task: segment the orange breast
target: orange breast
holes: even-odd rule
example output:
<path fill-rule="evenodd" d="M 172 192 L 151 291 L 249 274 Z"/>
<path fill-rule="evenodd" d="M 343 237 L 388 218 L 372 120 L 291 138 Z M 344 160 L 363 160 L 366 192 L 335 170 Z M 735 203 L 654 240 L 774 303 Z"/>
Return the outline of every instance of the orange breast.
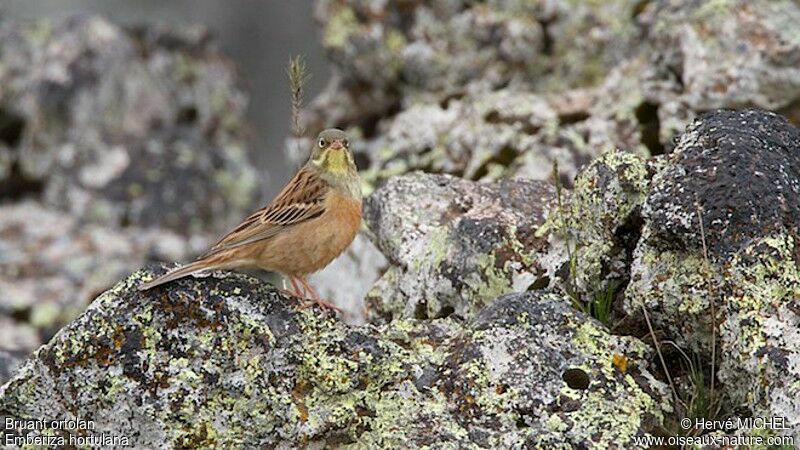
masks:
<path fill-rule="evenodd" d="M 289 275 L 304 275 L 318 271 L 326 266 L 349 246 L 359 229 L 361 220 L 361 202 L 332 190 L 326 199 L 325 212 L 320 216 L 284 232 L 272 239 L 262 250 L 256 261 L 259 267 Z"/>

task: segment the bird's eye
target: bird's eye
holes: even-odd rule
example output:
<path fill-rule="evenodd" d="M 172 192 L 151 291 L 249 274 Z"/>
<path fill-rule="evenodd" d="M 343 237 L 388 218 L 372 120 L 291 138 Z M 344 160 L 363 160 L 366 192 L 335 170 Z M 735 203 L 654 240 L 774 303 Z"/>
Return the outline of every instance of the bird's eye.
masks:
<path fill-rule="evenodd" d="M 349 146 L 349 141 L 346 139 L 345 139 L 342 141 L 345 148 L 348 148 Z"/>
<path fill-rule="evenodd" d="M 324 148 L 326 144 L 325 140 L 323 139 L 319 139 L 318 144 L 320 148 Z"/>

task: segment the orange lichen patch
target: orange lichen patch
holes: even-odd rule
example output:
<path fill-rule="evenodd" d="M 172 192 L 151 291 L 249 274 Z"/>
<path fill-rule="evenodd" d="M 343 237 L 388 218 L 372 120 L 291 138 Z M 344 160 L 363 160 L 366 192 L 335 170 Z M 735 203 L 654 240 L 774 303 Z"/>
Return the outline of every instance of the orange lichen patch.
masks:
<path fill-rule="evenodd" d="M 614 354 L 612 357 L 612 363 L 617 369 L 620 373 L 625 374 L 627 370 L 628 365 L 631 360 L 624 355 L 620 354 Z"/>
<path fill-rule="evenodd" d="M 309 415 L 308 409 L 304 402 L 304 396 L 311 390 L 311 386 L 308 381 L 302 380 L 295 385 L 291 392 L 292 394 L 293 401 L 298 411 L 300 421 L 304 423 L 307 422 Z"/>
<path fill-rule="evenodd" d="M 113 342 L 114 346 L 117 350 L 121 348 L 125 340 L 124 329 L 120 326 L 118 326 L 115 330 L 115 332 L 113 338 Z"/>

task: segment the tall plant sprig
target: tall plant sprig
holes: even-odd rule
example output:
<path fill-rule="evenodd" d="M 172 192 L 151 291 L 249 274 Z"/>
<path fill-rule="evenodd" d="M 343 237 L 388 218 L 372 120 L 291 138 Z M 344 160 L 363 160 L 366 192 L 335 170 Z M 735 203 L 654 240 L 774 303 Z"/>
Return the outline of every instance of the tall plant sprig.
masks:
<path fill-rule="evenodd" d="M 295 138 L 299 138 L 304 135 L 305 131 L 300 119 L 300 114 L 303 104 L 303 100 L 304 88 L 311 76 L 307 72 L 305 60 L 301 54 L 290 57 L 287 67 L 287 75 L 289 79 L 291 94 L 291 120 L 292 132 Z"/>

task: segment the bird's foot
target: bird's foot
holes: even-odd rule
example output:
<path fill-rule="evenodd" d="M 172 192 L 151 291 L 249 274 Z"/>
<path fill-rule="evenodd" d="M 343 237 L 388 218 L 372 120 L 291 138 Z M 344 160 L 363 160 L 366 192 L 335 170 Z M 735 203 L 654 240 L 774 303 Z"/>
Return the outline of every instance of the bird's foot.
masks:
<path fill-rule="evenodd" d="M 320 298 L 321 299 L 308 299 L 303 302 L 301 306 L 304 309 L 312 306 L 316 304 L 321 308 L 327 310 L 334 310 L 340 313 L 343 311 L 338 307 L 330 302 Z"/>
<path fill-rule="evenodd" d="M 295 276 L 290 276 L 290 280 L 293 287 L 296 291 L 296 296 L 305 300 L 302 304 L 302 308 L 306 308 L 314 305 L 315 304 L 319 306 L 323 309 L 331 309 L 341 313 L 343 311 L 334 304 L 320 297 L 314 289 L 308 283 L 303 277 Z M 302 290 L 298 287 L 302 285 Z"/>

